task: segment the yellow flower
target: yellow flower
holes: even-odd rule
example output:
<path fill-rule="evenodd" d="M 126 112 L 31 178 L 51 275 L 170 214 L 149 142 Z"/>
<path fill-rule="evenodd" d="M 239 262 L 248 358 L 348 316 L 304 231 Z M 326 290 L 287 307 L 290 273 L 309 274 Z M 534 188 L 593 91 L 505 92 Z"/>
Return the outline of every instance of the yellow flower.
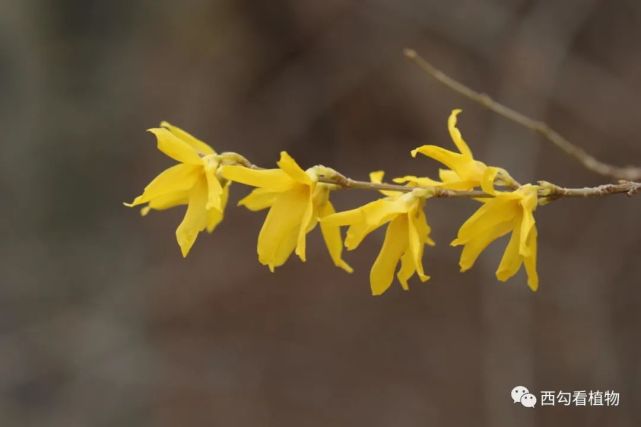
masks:
<path fill-rule="evenodd" d="M 219 164 L 216 152 L 206 144 L 181 129 L 162 121 L 160 128 L 148 129 L 156 136 L 158 149 L 168 156 L 180 163 L 165 170 L 146 186 L 142 195 L 136 197 L 134 201 L 126 206 L 147 205 L 140 211 L 145 216 L 151 209 L 162 210 L 181 205 L 187 205 L 186 213 L 176 232 L 177 241 L 181 249 L 182 255 L 186 257 L 197 238 L 198 234 L 205 229 L 211 233 L 222 219 L 228 196 L 228 183 L 220 182 L 216 175 Z"/>
<path fill-rule="evenodd" d="M 495 197 L 484 199 L 477 199 L 484 204 L 461 227 L 455 240 L 451 243 L 453 246 L 464 245 L 460 260 L 461 271 L 465 271 L 472 267 L 478 256 L 491 242 L 511 232 L 512 234 L 496 273 L 496 277 L 501 281 L 505 281 L 517 273 L 523 263 L 527 273 L 529 287 L 535 292 L 538 288 L 538 275 L 536 270 L 537 254 L 537 230 L 533 214 L 537 206 L 537 186 L 527 184 L 512 192 L 496 192 Z"/>
<path fill-rule="evenodd" d="M 277 169 L 252 169 L 236 165 L 222 166 L 221 171 L 222 176 L 229 180 L 256 187 L 250 194 L 238 203 L 253 211 L 270 208 L 258 237 L 257 250 L 260 263 L 269 267 L 272 273 L 276 267 L 283 265 L 294 251 L 302 261 L 306 261 L 306 235 L 314 229 L 320 219 L 335 212 L 329 198 L 330 187 L 326 184 L 318 182 L 318 178 L 313 168 L 305 171 L 286 152 L 282 152 Z M 324 240 L 334 264 L 348 272 L 352 272 L 352 268 L 342 259 L 342 240 L 339 227 L 321 223 L 320 227 Z"/>
<path fill-rule="evenodd" d="M 422 282 L 429 280 L 423 269 L 422 260 L 425 244 L 435 245 L 429 236 L 431 230 L 427 222 L 423 206 L 428 195 L 425 190 L 417 189 L 407 193 L 385 191 L 386 197 L 372 202 L 358 208 L 334 214 L 322 220 L 323 224 L 335 226 L 349 225 L 345 243 L 346 247 L 350 250 L 357 248 L 364 238 L 370 233 L 383 225 L 388 224 L 383 245 L 370 271 L 370 284 L 373 295 L 381 295 L 391 286 L 399 260 L 401 264 L 397 277 L 404 290 L 409 290 L 408 281 L 416 272 Z M 382 172 L 371 173 L 372 182 L 381 182 Z"/>
<path fill-rule="evenodd" d="M 456 190 L 471 190 L 479 186 L 487 193 L 493 194 L 495 178 L 504 183 L 513 183 L 514 181 L 504 169 L 488 166 L 484 163 L 475 159 L 469 147 L 463 139 L 461 133 L 456 126 L 457 122 L 457 117 L 461 110 L 456 108 L 448 118 L 448 127 L 450 135 L 459 152 L 454 152 L 435 145 L 424 145 L 415 149 L 411 153 L 414 158 L 419 153 L 439 161 L 450 169 L 439 169 L 439 176 L 445 188 Z"/>

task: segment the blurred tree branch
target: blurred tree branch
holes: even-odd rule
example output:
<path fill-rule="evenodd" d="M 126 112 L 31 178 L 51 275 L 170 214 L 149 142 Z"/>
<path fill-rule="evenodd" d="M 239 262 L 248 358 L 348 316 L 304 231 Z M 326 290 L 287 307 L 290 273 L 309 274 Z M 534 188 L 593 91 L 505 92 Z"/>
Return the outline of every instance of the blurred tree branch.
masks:
<path fill-rule="evenodd" d="M 572 143 L 544 122 L 530 118 L 494 100 L 487 94 L 478 92 L 450 77 L 422 57 L 414 49 L 404 49 L 404 56 L 416 64 L 428 75 L 447 87 L 456 92 L 509 120 L 539 134 L 569 156 L 573 158 L 589 170 L 600 175 L 616 180 L 631 181 L 641 181 L 641 167 L 630 166 L 620 167 L 608 164 L 597 159 L 578 146 Z"/>

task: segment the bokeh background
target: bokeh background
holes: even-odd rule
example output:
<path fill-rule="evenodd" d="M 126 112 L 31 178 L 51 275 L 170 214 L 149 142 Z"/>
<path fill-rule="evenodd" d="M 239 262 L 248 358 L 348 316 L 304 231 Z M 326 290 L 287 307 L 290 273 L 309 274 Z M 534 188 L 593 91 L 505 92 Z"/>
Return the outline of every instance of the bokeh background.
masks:
<path fill-rule="evenodd" d="M 438 246 L 426 252 L 425 265 L 433 280 L 403 292 L 398 285 L 378 299 L 369 295 L 368 270 L 383 240 L 381 231 L 369 237 L 362 248 L 346 256 L 357 271 L 350 276 L 332 266 L 317 233 L 311 234 L 306 265 L 293 258 L 273 275 L 256 261 L 255 240 L 264 216 L 234 206 L 247 189 L 235 185 L 225 221 L 213 235 L 202 235 L 187 259 L 182 259 L 173 234 L 183 209 L 141 216 L 122 206 L 171 161 L 158 152 L 146 129 L 165 119 L 184 127 L 220 150 L 238 151 L 264 167 L 273 165 L 281 149 L 290 152 L 305 168 L 321 162 L 360 180 L 371 170 L 385 169 L 389 174 L 435 174 L 437 166 L 427 159 L 410 159 L 409 150 L 424 143 L 450 145 L 445 123 L 451 108 L 464 108 L 459 125 L 479 159 L 505 167 L 520 181 L 544 179 L 572 187 L 603 183 L 540 139 L 438 85 L 401 57 L 403 47 L 412 47 L 453 76 L 534 117 L 541 118 L 593 154 L 615 164 L 641 163 L 641 3 L 635 0 L 493 1 L 465 0 L 368 0 L 186 1 L 6 0 L 0 2 L 0 195 L 0 426 L 405 426 L 432 425 L 521 426 L 637 426 L 641 424 L 641 262 L 641 198 L 614 197 L 595 200 L 564 200 L 539 210 L 541 289 L 531 294 L 522 273 L 504 285 L 492 276 L 506 241 L 493 245 L 470 273 L 457 273 L 458 250 L 447 245 L 475 205 L 469 201 L 440 200 L 429 203 L 428 214 Z M 622 394 L 619 408 L 521 408 L 511 402 L 508 391 L 518 384 L 534 390 L 614 390 Z M 336 206 L 345 209 L 371 200 L 375 194 L 352 191 L 336 194 Z"/>

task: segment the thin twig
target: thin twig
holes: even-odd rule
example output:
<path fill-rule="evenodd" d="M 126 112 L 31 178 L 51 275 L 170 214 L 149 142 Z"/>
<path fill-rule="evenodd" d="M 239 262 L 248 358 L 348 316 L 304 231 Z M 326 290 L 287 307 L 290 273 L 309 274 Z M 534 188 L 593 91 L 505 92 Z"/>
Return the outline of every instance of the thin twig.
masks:
<path fill-rule="evenodd" d="M 617 184 L 606 184 L 594 187 L 574 188 L 565 188 L 543 181 L 538 181 L 543 189 L 540 193 L 545 194 L 547 189 L 549 194 L 547 198 L 551 200 L 568 197 L 580 198 L 599 197 L 616 194 L 624 194 L 628 196 L 632 196 L 641 192 L 641 182 L 621 181 Z"/>
<path fill-rule="evenodd" d="M 484 198 L 492 196 L 482 191 L 458 191 L 443 189 L 438 187 L 416 186 L 408 186 L 383 182 L 377 183 L 355 180 L 338 174 L 332 177 L 320 177 L 319 182 L 336 185 L 339 189 L 356 189 L 384 191 L 410 192 L 417 188 L 421 189 L 430 190 L 434 194 L 430 197 L 443 198 Z"/>
<path fill-rule="evenodd" d="M 489 198 L 494 196 L 479 190 L 469 191 L 448 190 L 439 187 L 418 185 L 408 186 L 381 182 L 377 183 L 354 180 L 337 172 L 332 176 L 319 177 L 319 182 L 335 185 L 339 189 L 357 189 L 381 191 L 387 191 L 410 192 L 417 188 L 431 191 L 434 198 Z M 622 181 L 617 184 L 606 184 L 594 187 L 572 188 L 563 187 L 544 181 L 540 181 L 539 196 L 550 201 L 562 198 L 583 198 L 600 197 L 618 194 L 632 196 L 641 192 L 641 182 Z"/>
<path fill-rule="evenodd" d="M 337 189 L 358 189 L 374 191 L 387 191 L 410 192 L 416 189 L 428 190 L 433 198 L 488 198 L 494 196 L 481 190 L 463 191 L 446 189 L 436 186 L 405 185 L 382 182 L 378 183 L 366 181 L 354 180 L 331 168 L 319 165 L 313 168 L 318 176 L 318 181 L 326 184 L 330 184 Z M 567 188 L 545 181 L 539 181 L 539 197 L 548 201 L 552 201 L 562 198 L 576 198 L 599 197 L 620 194 L 631 196 L 641 192 L 641 183 L 622 180 L 617 184 L 606 184 L 594 187 L 574 188 Z M 252 163 L 241 155 L 231 152 L 226 152 L 220 154 L 221 165 L 240 165 L 252 169 L 262 170 L 263 168 Z M 508 187 L 507 191 L 516 190 Z M 497 190 L 502 191 L 499 187 Z"/>
<path fill-rule="evenodd" d="M 597 174 L 617 180 L 636 181 L 641 181 L 641 168 L 632 166 L 620 167 L 608 164 L 597 159 L 578 146 L 574 144 L 551 128 L 546 123 L 528 117 L 494 100 L 487 94 L 478 92 L 450 77 L 423 58 L 413 49 L 404 49 L 404 55 L 413 62 L 427 74 L 445 86 L 507 119 L 539 134 L 558 148 L 581 164 L 587 169 Z"/>

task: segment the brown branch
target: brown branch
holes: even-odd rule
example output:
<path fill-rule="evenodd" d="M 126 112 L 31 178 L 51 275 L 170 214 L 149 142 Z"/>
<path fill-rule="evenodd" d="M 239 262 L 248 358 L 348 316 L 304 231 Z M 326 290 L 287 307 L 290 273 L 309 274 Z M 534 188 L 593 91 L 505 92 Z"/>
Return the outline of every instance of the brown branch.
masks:
<path fill-rule="evenodd" d="M 376 183 L 365 181 L 358 181 L 344 176 L 336 172 L 336 175 L 329 177 L 319 177 L 319 182 L 336 185 L 339 189 L 357 189 L 385 191 L 410 192 L 417 188 L 421 189 L 430 190 L 434 194 L 430 197 L 441 198 L 483 198 L 492 196 L 482 191 L 457 191 L 444 189 L 437 187 L 413 186 L 407 186 L 398 184 L 386 183 Z"/>
<path fill-rule="evenodd" d="M 543 122 L 528 117 L 494 100 L 487 94 L 478 92 L 450 77 L 423 58 L 413 49 L 404 49 L 404 55 L 413 62 L 428 75 L 450 89 L 483 106 L 508 120 L 520 125 L 539 134 L 569 156 L 576 160 L 587 169 L 598 174 L 615 180 L 636 181 L 641 181 L 641 167 L 628 166 L 620 167 L 608 164 L 597 159 L 578 146 L 574 144 Z"/>
<path fill-rule="evenodd" d="M 493 196 L 480 190 L 466 191 L 451 190 L 433 186 L 413 186 L 382 182 L 377 183 L 352 179 L 331 168 L 320 165 L 312 167 L 318 177 L 319 182 L 332 185 L 337 189 L 357 189 L 379 191 L 411 192 L 415 189 L 429 190 L 432 198 L 488 198 Z M 539 181 L 539 198 L 547 202 L 563 198 L 576 198 L 599 197 L 617 194 L 625 194 L 629 197 L 641 192 L 641 182 L 622 181 L 617 184 L 606 184 L 595 187 L 573 188 L 567 188 L 545 181 Z M 240 165 L 252 169 L 265 169 L 252 163 L 240 154 L 229 152 L 225 152 L 218 155 L 221 165 Z M 517 188 L 507 188 L 508 192 Z"/>
<path fill-rule="evenodd" d="M 335 185 L 340 189 L 362 189 L 367 190 L 409 192 L 417 188 L 429 190 L 433 192 L 432 198 L 488 198 L 493 196 L 480 190 L 466 191 L 451 190 L 430 186 L 409 186 L 387 183 L 376 183 L 354 180 L 334 171 L 334 174 L 320 177 L 319 182 Z M 551 201 L 563 198 L 581 198 L 600 197 L 618 194 L 624 194 L 630 197 L 641 192 L 641 182 L 622 181 L 617 184 L 606 184 L 594 187 L 572 188 L 563 187 L 544 181 L 539 181 L 539 197 Z"/>
<path fill-rule="evenodd" d="M 621 181 L 617 184 L 606 184 L 595 187 L 573 188 L 564 188 L 548 182 L 543 181 L 539 181 L 541 188 L 539 192 L 540 196 L 552 200 L 568 197 L 580 198 L 599 197 L 616 194 L 624 194 L 628 196 L 633 196 L 641 191 L 641 182 Z"/>

